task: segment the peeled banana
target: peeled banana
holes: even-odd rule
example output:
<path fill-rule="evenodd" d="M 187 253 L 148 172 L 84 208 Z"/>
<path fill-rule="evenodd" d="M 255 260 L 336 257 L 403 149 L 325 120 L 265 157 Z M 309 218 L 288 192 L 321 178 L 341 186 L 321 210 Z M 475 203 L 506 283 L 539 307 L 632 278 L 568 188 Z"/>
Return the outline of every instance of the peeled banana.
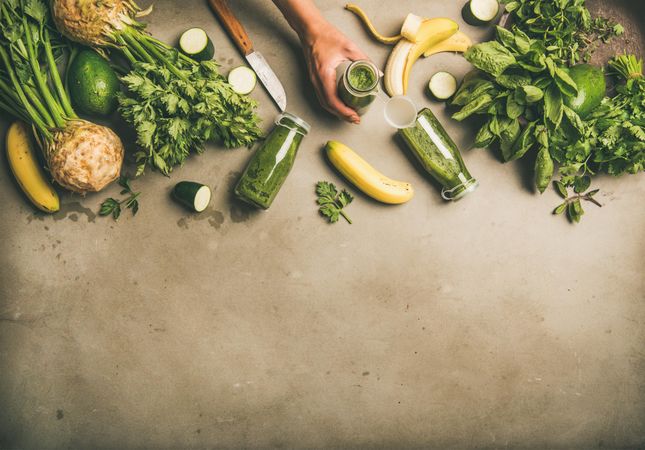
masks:
<path fill-rule="evenodd" d="M 6 148 L 9 165 L 18 183 L 26 195 L 35 206 L 42 211 L 49 213 L 57 212 L 60 208 L 60 203 L 58 195 L 52 185 L 47 179 L 43 170 L 39 164 L 31 130 L 24 122 L 15 122 L 9 128 L 6 139 Z"/>
<path fill-rule="evenodd" d="M 423 54 L 436 45 L 448 39 L 458 32 L 459 28 L 458 24 L 451 19 L 443 18 L 425 19 L 420 28 L 417 30 L 416 35 L 411 37 L 415 38 L 416 42 L 406 39 L 402 39 L 398 42 L 390 55 L 386 66 L 384 79 L 385 89 L 391 96 L 400 95 L 405 95 L 407 91 L 409 76 L 413 65 Z"/>
<path fill-rule="evenodd" d="M 396 44 L 390 55 L 385 70 L 384 81 L 385 89 L 390 96 L 406 94 L 411 70 L 413 65 L 421 56 L 428 57 L 441 52 L 465 52 L 472 44 L 470 38 L 459 30 L 458 24 L 451 19 L 443 18 L 427 19 L 412 13 L 408 14 L 402 26 L 401 33 L 395 36 L 384 36 L 377 31 L 365 12 L 357 5 L 349 3 L 344 7 L 358 16 L 373 37 L 380 42 L 391 45 Z"/>
<path fill-rule="evenodd" d="M 337 170 L 349 180 L 353 184 L 367 195 L 380 202 L 388 204 L 400 204 L 405 203 L 413 198 L 414 192 L 410 183 L 392 180 L 378 171 L 366 161 L 351 149 L 345 145 L 337 141 L 329 141 L 326 145 L 326 153 L 329 160 Z"/>
<path fill-rule="evenodd" d="M 420 31 L 425 20 L 423 17 L 416 15 L 412 13 L 409 13 L 404 22 L 402 26 L 401 32 L 401 36 L 411 42 L 416 43 L 420 34 Z"/>

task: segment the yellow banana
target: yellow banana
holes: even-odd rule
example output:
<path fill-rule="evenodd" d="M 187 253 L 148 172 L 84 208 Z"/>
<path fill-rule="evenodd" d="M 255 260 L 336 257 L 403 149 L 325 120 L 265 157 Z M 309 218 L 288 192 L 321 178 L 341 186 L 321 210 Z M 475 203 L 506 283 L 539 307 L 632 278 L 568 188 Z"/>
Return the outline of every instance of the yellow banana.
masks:
<path fill-rule="evenodd" d="M 10 127 L 7 133 L 6 144 L 8 162 L 18 183 L 26 195 L 37 208 L 48 213 L 54 213 L 60 209 L 60 203 L 58 195 L 51 184 L 47 179 L 43 170 L 39 165 L 31 130 L 24 122 L 15 122 Z"/>
<path fill-rule="evenodd" d="M 335 168 L 359 189 L 372 198 L 381 202 L 389 204 L 400 204 L 408 202 L 413 197 L 414 193 L 412 186 L 408 183 L 393 180 L 380 173 L 366 161 L 351 149 L 345 145 L 337 141 L 329 141 L 326 146 L 326 153 L 328 158 Z"/>
<path fill-rule="evenodd" d="M 420 28 L 416 33 L 416 42 L 412 42 L 406 39 L 399 41 L 393 50 L 389 58 L 386 66 L 384 82 L 386 89 L 390 95 L 404 95 L 407 93 L 408 81 L 412 67 L 419 58 L 432 47 L 449 38 L 458 32 L 459 28 L 458 24 L 450 19 L 442 18 L 425 19 Z"/>
<path fill-rule="evenodd" d="M 457 23 L 450 19 L 440 18 L 429 19 L 424 22 L 417 38 L 418 40 L 408 55 L 403 75 L 403 93 L 406 95 L 410 73 L 413 65 L 428 49 L 441 42 L 447 39 L 459 31 L 459 27 Z"/>
<path fill-rule="evenodd" d="M 457 52 L 464 53 L 469 47 L 473 45 L 472 40 L 464 33 L 459 31 L 449 38 L 437 44 L 426 51 L 423 55 L 425 57 L 429 57 L 436 54 L 446 52 Z"/>
<path fill-rule="evenodd" d="M 407 40 L 407 39 L 403 39 L 398 43 L 396 45 L 390 55 L 385 69 L 383 81 L 386 92 L 391 96 L 400 95 L 404 95 L 403 84 L 403 76 L 408 55 L 415 45 L 414 43 Z"/>

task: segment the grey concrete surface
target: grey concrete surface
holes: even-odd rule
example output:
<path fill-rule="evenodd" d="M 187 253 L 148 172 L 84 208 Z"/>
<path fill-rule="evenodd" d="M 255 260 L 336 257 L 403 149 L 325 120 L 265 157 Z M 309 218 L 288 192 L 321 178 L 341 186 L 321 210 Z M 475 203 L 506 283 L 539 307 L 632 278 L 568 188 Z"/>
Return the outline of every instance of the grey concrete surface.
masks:
<path fill-rule="evenodd" d="M 117 223 L 95 216 L 100 202 L 118 188 L 84 198 L 65 194 L 62 211 L 52 217 L 34 213 L 12 180 L 4 158 L 0 159 L 0 396 L 0 449 L 121 448 L 645 448 L 645 221 L 643 176 L 597 179 L 603 209 L 589 207 L 583 222 L 575 227 L 549 213 L 559 200 L 552 191 L 537 196 L 530 188 L 530 161 L 504 165 L 490 152 L 468 149 L 474 136 L 470 127 L 451 122 L 442 106 L 429 102 L 422 88 L 433 71 L 447 69 L 461 76 L 469 67 L 458 55 L 441 55 L 418 63 L 412 77 L 411 94 L 420 106 L 430 105 L 462 148 L 467 165 L 482 184 L 478 191 L 457 204 L 443 203 L 436 186 L 417 170 L 374 112 L 358 127 L 342 124 L 319 109 L 305 77 L 297 40 L 268 0 L 232 1 L 232 5 L 287 88 L 290 109 L 314 125 L 303 145 L 293 172 L 270 212 L 251 212 L 231 201 L 230 190 L 251 153 L 213 147 L 166 178 L 151 172 L 133 184 L 144 192 L 138 217 L 125 216 Z M 313 184 L 322 178 L 347 186 L 325 163 L 320 152 L 327 139 L 338 139 L 355 148 L 390 176 L 412 182 L 417 196 L 406 206 L 386 207 L 359 195 L 349 209 L 355 224 L 326 225 L 316 213 Z M 171 42 L 188 26 L 202 26 L 211 33 L 224 71 L 242 62 L 203 2 L 160 0 L 149 20 L 152 32 Z M 459 18 L 460 2 L 417 0 L 384 2 L 362 1 L 384 33 L 396 30 L 407 13 Z M 319 1 L 326 15 L 381 65 L 390 50 L 371 41 L 340 0 Z M 183 178 L 211 183 L 215 195 L 207 213 L 190 215 L 168 199 L 172 185 Z M 629 33 L 623 44 L 643 55 L 637 2 L 606 2 L 605 9 L 627 21 Z M 267 128 L 277 111 L 262 89 L 255 90 Z M 462 27 L 476 39 L 484 39 L 490 30 Z"/>

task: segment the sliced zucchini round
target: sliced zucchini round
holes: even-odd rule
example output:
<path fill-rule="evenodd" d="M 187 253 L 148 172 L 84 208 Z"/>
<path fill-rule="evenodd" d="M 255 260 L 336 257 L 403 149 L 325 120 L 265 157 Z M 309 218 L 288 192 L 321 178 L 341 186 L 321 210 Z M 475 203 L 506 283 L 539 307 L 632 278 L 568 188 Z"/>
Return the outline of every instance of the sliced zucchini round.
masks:
<path fill-rule="evenodd" d="M 455 93 L 457 89 L 457 79 L 450 73 L 441 71 L 434 74 L 429 81 L 429 91 L 434 98 L 441 101 L 445 101 L 451 98 Z"/>
<path fill-rule="evenodd" d="M 488 24 L 494 20 L 497 16 L 500 8 L 498 0 L 469 0 L 462 10 L 463 19 L 469 24 L 475 26 L 479 26 Z"/>
<path fill-rule="evenodd" d="M 197 61 L 204 61 L 211 60 L 214 55 L 214 46 L 211 40 L 203 29 L 199 28 L 191 28 L 183 33 L 180 38 L 179 43 L 180 50 L 189 57 Z"/>
<path fill-rule="evenodd" d="M 228 82 L 236 93 L 243 95 L 247 95 L 253 91 L 257 83 L 257 76 L 253 70 L 245 66 L 240 66 L 231 70 L 228 75 Z"/>
<path fill-rule="evenodd" d="M 180 204 L 193 211 L 198 213 L 204 211 L 208 206 L 210 202 L 212 194 L 209 187 L 200 183 L 188 181 L 184 181 L 177 183 L 173 190 L 173 196 Z"/>

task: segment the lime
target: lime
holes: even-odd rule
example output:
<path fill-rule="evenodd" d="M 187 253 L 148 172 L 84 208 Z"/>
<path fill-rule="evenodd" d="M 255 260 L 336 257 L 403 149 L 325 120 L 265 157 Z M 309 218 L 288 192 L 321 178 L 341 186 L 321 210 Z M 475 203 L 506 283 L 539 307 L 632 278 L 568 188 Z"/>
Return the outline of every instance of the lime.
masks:
<path fill-rule="evenodd" d="M 582 119 L 587 116 L 600 105 L 605 96 L 606 88 L 606 84 L 604 74 L 600 68 L 589 64 L 580 64 L 569 68 L 568 73 L 573 80 L 577 84 L 578 90 L 577 96 L 571 97 L 565 97 L 564 103 L 578 114 Z"/>
<path fill-rule="evenodd" d="M 73 60 L 68 73 L 68 88 L 74 108 L 79 112 L 94 116 L 107 116 L 112 114 L 118 106 L 117 95 L 120 90 L 120 83 L 118 77 L 107 61 L 93 50 L 83 50 Z"/>

